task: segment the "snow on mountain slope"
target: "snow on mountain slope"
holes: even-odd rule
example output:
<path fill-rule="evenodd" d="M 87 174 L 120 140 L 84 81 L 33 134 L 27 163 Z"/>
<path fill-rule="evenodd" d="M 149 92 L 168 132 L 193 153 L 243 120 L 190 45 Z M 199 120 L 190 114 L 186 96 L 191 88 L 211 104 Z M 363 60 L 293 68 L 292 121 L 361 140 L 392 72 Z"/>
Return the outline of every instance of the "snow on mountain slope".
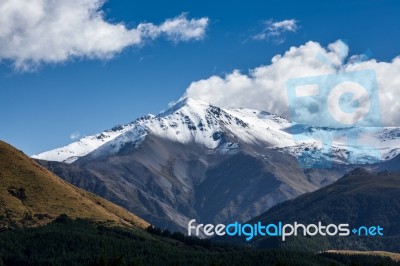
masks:
<path fill-rule="evenodd" d="M 35 159 L 40 159 L 50 161 L 57 161 L 61 162 L 72 163 L 80 157 L 84 156 L 98 148 L 104 144 L 114 139 L 124 133 L 133 128 L 134 127 L 133 123 L 121 126 L 117 126 L 109 130 L 91 136 L 87 136 L 82 138 L 78 141 L 70 144 L 66 146 L 45 152 L 31 156 Z"/>
<path fill-rule="evenodd" d="M 232 152 L 240 147 L 240 143 L 252 144 L 289 153 L 297 157 L 307 157 L 310 161 L 332 160 L 338 163 L 367 163 L 376 160 L 389 160 L 400 153 L 400 128 L 354 128 L 336 129 L 302 125 L 291 122 L 282 117 L 267 112 L 247 109 L 222 109 L 194 99 L 187 98 L 180 101 L 164 112 L 156 116 L 149 115 L 140 118 L 129 124 L 117 127 L 92 136 L 85 137 L 78 141 L 64 147 L 32 156 L 33 158 L 54 161 L 60 161 L 71 163 L 81 157 L 89 154 L 93 157 L 116 153 L 127 144 L 138 146 L 149 133 L 170 140 L 185 144 L 194 143 L 201 145 L 206 149 L 217 150 L 222 153 Z"/>

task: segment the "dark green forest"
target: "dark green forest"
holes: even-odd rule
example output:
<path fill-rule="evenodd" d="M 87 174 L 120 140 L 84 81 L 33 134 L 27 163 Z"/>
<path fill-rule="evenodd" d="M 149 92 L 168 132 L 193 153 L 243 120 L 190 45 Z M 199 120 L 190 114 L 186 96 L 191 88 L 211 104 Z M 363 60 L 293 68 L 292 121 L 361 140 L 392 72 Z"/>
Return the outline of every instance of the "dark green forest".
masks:
<path fill-rule="evenodd" d="M 388 258 L 373 256 L 326 254 L 316 254 L 297 251 L 257 249 L 235 246 L 186 236 L 180 233 L 173 233 L 152 227 L 145 230 L 107 227 L 81 219 L 73 220 L 64 214 L 53 222 L 43 227 L 11 229 L 0 232 L 0 265 L 159 265 L 295 265 L 338 265 L 400 265 Z"/>

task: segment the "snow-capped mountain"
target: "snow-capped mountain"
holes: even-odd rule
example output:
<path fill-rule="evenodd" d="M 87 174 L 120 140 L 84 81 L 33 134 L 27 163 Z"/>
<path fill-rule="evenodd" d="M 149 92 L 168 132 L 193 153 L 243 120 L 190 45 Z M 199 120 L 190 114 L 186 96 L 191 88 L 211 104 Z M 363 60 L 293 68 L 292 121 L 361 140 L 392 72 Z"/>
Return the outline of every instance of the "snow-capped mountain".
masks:
<path fill-rule="evenodd" d="M 149 133 L 166 139 L 184 144 L 193 143 L 201 145 L 206 149 L 218 149 L 221 153 L 234 151 L 240 143 L 260 145 L 299 157 L 305 157 L 307 165 L 313 165 L 313 161 L 332 160 L 336 163 L 360 164 L 378 160 L 389 160 L 400 153 L 400 128 L 347 128 L 343 129 L 323 128 L 293 123 L 280 116 L 263 111 L 244 109 L 224 109 L 190 98 L 185 98 L 166 111 L 156 116 L 150 115 L 142 117 L 131 123 L 113 128 L 92 136 L 85 137 L 64 147 L 31 156 L 38 159 L 71 163 L 88 154 L 93 157 L 116 153 L 127 143 L 138 146 Z"/>
<path fill-rule="evenodd" d="M 34 156 L 46 167 L 61 177 L 77 186 L 101 196 L 132 211 L 156 226 L 185 232 L 188 220 L 195 219 L 203 223 L 228 223 L 234 221 L 246 221 L 262 213 L 278 203 L 318 189 L 335 181 L 348 171 L 362 164 L 391 159 L 399 153 L 400 128 L 350 128 L 334 129 L 296 124 L 277 115 L 262 111 L 243 109 L 225 109 L 192 99 L 183 99 L 157 116 L 147 115 L 132 122 L 80 140 L 65 147 L 40 154 Z"/>

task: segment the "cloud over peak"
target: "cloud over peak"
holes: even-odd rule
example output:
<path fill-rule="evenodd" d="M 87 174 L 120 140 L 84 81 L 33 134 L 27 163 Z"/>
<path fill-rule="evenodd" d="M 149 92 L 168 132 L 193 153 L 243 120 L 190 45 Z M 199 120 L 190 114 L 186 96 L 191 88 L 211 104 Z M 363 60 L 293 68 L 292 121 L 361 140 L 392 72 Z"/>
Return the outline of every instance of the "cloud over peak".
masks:
<path fill-rule="evenodd" d="M 104 2 L 103 0 L 62 0 L 58 1 L 46 0 L 33 0 L 29 1 L 19 0 L 5 0 L 0 2 L 0 60 L 10 60 L 16 68 L 24 70 L 34 67 L 43 63 L 59 63 L 73 58 L 108 59 L 130 46 L 140 46 L 146 44 L 146 40 L 164 37 L 174 42 L 204 39 L 209 18 L 188 19 L 186 14 L 169 19 L 159 25 L 151 23 L 141 23 L 135 28 L 128 29 L 123 23 L 113 23 L 106 21 L 101 8 Z"/>
<path fill-rule="evenodd" d="M 290 118 L 289 106 L 286 82 L 294 78 L 304 78 L 328 75 L 340 75 L 344 73 L 368 70 L 373 70 L 376 76 L 379 99 L 379 108 L 382 118 L 382 124 L 386 126 L 400 126 L 400 117 L 398 113 L 400 106 L 397 95 L 400 91 L 400 57 L 396 57 L 390 62 L 380 62 L 357 55 L 349 56 L 349 47 L 340 40 L 329 45 L 325 48 L 317 42 L 310 41 L 298 47 L 292 47 L 282 55 L 277 55 L 273 57 L 270 64 L 259 66 L 244 74 L 236 70 L 224 76 L 214 76 L 191 83 L 183 97 L 189 97 L 227 108 L 246 108 L 270 111 Z M 367 106 L 366 101 L 371 99 L 360 98 L 360 106 Z M 322 99 L 328 99 L 328 95 L 322 95 Z M 322 104 L 326 104 L 324 108 L 330 107 L 327 102 Z"/>

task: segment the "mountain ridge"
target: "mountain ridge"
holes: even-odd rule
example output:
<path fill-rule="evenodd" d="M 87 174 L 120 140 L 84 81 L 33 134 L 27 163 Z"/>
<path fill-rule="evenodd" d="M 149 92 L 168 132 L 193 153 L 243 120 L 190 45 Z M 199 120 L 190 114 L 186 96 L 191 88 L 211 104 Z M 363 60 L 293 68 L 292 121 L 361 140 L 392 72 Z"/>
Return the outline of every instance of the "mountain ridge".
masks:
<path fill-rule="evenodd" d="M 378 250 L 399 252 L 400 228 L 400 172 L 377 172 L 362 168 L 358 168 L 346 174 L 336 182 L 313 192 L 304 194 L 292 200 L 286 201 L 271 208 L 262 214 L 252 219 L 247 223 L 254 223 L 261 222 L 265 224 L 278 222 L 289 223 L 317 224 L 319 221 L 323 224 L 339 224 L 348 223 L 351 228 L 362 226 L 382 226 L 385 235 L 381 237 L 360 237 L 352 235 L 346 236 L 345 240 L 333 237 L 317 237 L 313 238 L 291 237 L 285 243 L 276 239 L 265 237 L 256 237 L 251 245 L 262 247 L 280 247 L 293 248 L 302 246 L 304 249 L 313 248 L 317 251 L 328 249 Z"/>
<path fill-rule="evenodd" d="M 64 147 L 33 155 L 32 158 L 51 161 L 58 161 L 71 163 L 91 153 L 96 156 L 101 156 L 100 153 L 117 152 L 119 146 L 129 142 L 133 145 L 140 145 L 144 138 L 150 133 L 182 143 L 194 142 L 203 145 L 207 149 L 234 150 L 234 146 L 240 142 L 253 143 L 276 149 L 299 158 L 306 156 L 312 166 L 316 161 L 323 160 L 346 164 L 353 164 L 368 163 L 373 159 L 385 161 L 391 159 L 400 154 L 400 145 L 397 141 L 400 137 L 400 128 L 328 128 L 297 124 L 277 115 L 268 112 L 241 108 L 225 109 L 191 98 L 183 98 L 166 110 L 157 115 L 146 115 L 124 125 L 119 125 L 95 135 L 85 137 Z M 224 147 L 220 139 L 223 133 L 227 134 L 236 139 L 232 141 L 229 147 Z M 348 138 L 356 139 L 362 143 L 348 143 Z M 333 139 L 334 143 L 323 143 L 328 139 Z M 371 145 L 377 150 L 371 152 Z M 332 154 L 327 154 L 332 146 Z M 319 144 L 322 139 L 323 145 Z"/>

